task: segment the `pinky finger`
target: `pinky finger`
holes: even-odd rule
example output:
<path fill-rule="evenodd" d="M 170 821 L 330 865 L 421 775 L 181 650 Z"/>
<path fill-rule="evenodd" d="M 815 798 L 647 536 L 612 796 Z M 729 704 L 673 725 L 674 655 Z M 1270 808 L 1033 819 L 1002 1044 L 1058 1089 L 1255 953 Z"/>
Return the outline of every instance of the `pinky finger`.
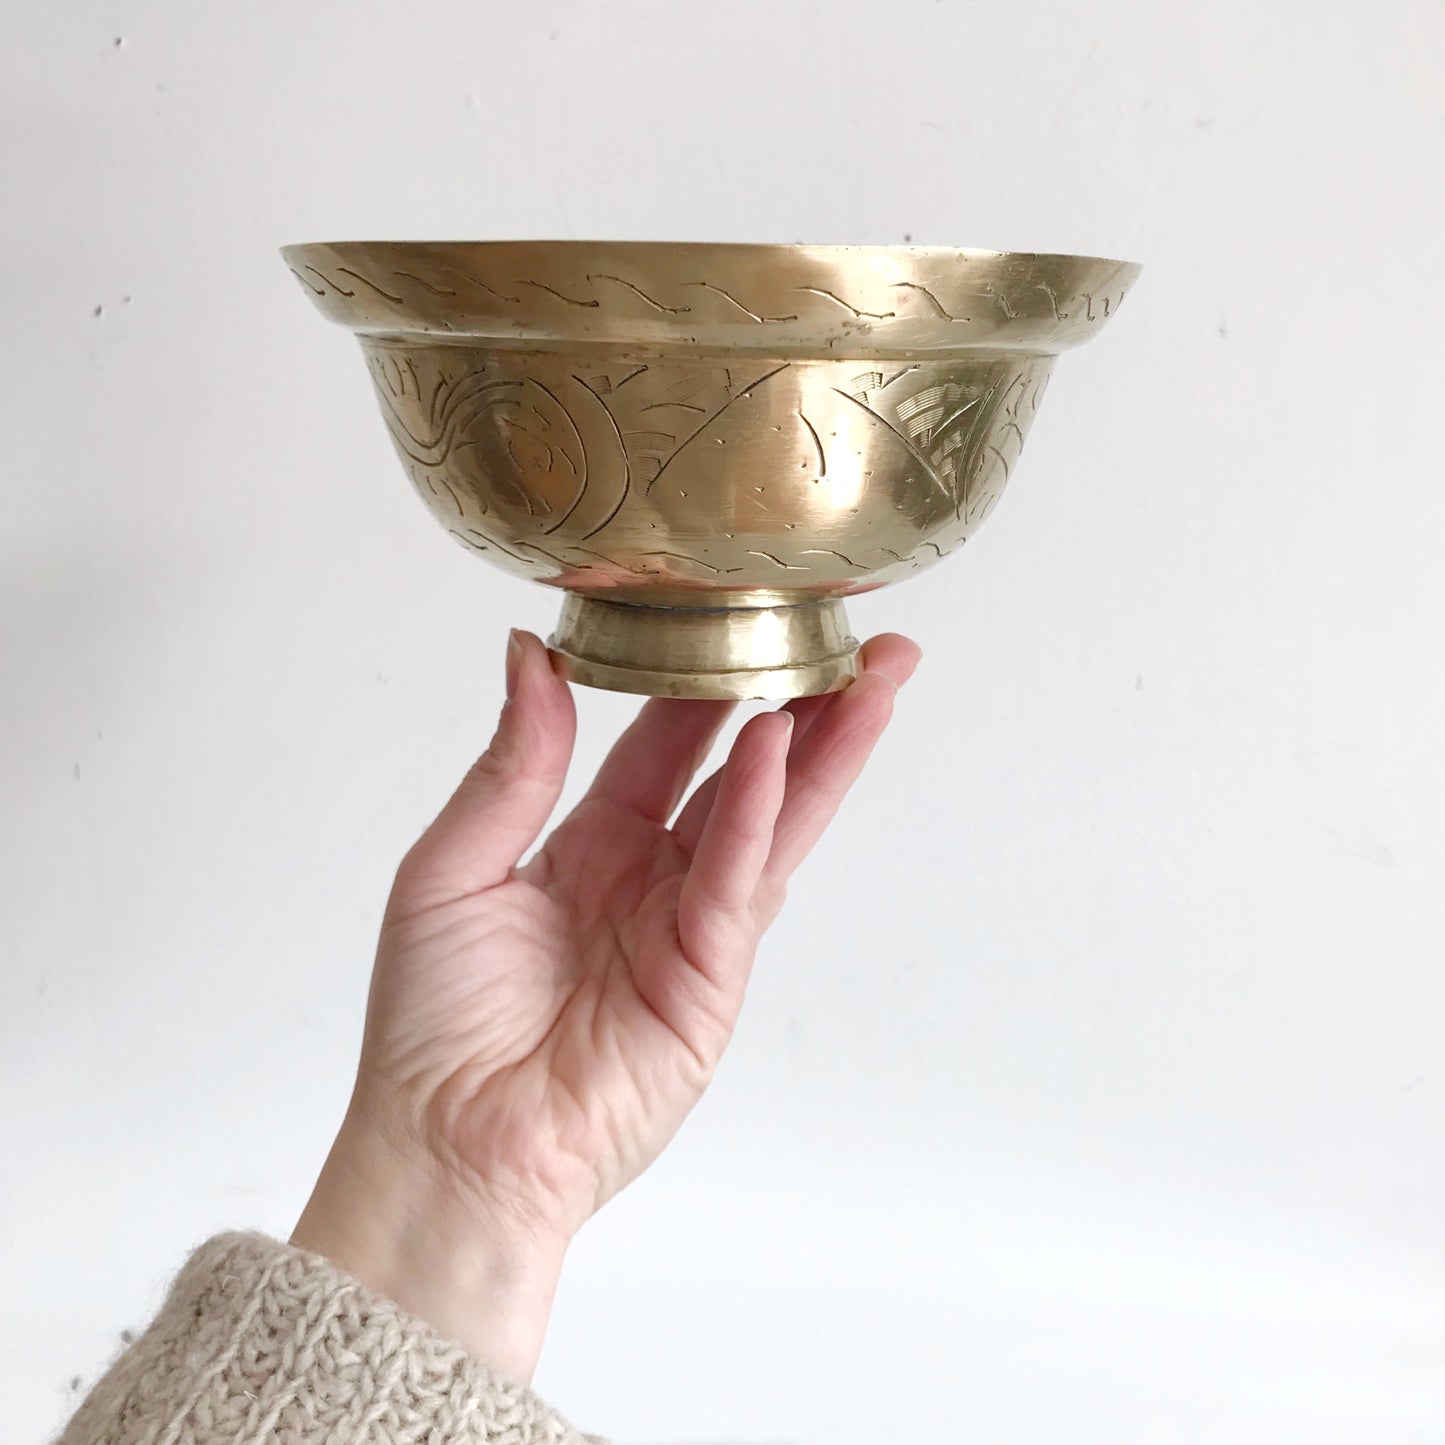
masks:
<path fill-rule="evenodd" d="M 739 1006 L 755 943 L 752 904 L 772 849 L 774 827 L 784 799 L 788 748 L 793 728 L 793 717 L 785 711 L 757 715 L 740 731 L 718 780 L 717 794 L 704 825 L 679 897 L 677 919 L 679 940 L 685 958 Z"/>

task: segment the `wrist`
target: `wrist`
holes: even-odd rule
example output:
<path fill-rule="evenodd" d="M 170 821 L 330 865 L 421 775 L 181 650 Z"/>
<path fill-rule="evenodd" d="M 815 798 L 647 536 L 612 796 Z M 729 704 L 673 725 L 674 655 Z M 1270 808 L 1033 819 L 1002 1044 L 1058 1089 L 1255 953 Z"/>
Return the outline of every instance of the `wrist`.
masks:
<path fill-rule="evenodd" d="M 387 1297 L 497 1370 L 523 1382 L 529 1381 L 539 1356 L 568 1241 L 534 1227 L 456 1187 L 430 1159 L 407 1159 L 374 1131 L 348 1117 L 338 1135 L 290 1242 L 325 1257 L 364 1284 Z"/>

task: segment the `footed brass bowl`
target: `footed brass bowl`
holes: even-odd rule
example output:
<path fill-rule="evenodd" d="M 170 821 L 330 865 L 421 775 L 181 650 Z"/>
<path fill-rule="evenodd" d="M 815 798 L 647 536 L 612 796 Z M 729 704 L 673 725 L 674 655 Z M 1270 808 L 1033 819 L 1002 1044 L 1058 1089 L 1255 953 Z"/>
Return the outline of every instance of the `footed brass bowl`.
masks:
<path fill-rule="evenodd" d="M 959 548 L 993 507 L 1016 465 L 1058 352 L 1087 340 L 1119 307 L 1139 268 L 1100 258 L 930 248 L 578 242 L 396 243 L 352 242 L 285 247 L 284 258 L 323 314 L 357 332 L 396 451 L 423 501 L 456 541 L 508 571 L 567 591 L 552 647 L 576 682 L 624 691 L 685 697 L 778 698 L 832 691 L 853 677 L 855 651 L 841 599 L 908 577 Z"/>

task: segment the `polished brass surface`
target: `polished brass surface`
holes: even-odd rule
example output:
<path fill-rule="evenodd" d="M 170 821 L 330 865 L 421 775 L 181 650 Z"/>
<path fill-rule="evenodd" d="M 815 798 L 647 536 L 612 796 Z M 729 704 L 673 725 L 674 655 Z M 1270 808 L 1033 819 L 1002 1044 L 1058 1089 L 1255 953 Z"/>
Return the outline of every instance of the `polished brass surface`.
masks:
<path fill-rule="evenodd" d="M 853 676 L 857 640 L 850 635 L 841 600 L 833 599 L 765 606 L 652 607 L 569 594 L 550 644 L 571 681 L 629 692 L 681 697 L 780 698 L 824 693 L 843 687 Z"/>
<path fill-rule="evenodd" d="M 576 681 L 625 691 L 696 697 L 789 697 L 840 688 L 852 677 L 854 650 L 840 599 L 910 576 L 961 546 L 996 503 L 1017 461 L 1059 351 L 1087 340 L 1119 307 L 1139 268 L 1103 258 L 918 248 L 544 242 L 347 243 L 288 246 L 284 258 L 323 314 L 358 333 L 392 442 L 422 499 L 457 542 L 511 572 L 568 590 L 553 649 Z"/>

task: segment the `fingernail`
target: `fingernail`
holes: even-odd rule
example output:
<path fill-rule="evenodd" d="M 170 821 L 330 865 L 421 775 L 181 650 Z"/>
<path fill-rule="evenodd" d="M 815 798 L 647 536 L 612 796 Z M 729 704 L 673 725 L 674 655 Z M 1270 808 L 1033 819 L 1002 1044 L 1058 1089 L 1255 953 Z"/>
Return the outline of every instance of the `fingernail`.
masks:
<path fill-rule="evenodd" d="M 506 683 L 506 694 L 509 700 L 515 691 L 522 659 L 523 647 L 519 630 L 515 628 L 510 630 L 506 651 L 505 671 Z"/>

